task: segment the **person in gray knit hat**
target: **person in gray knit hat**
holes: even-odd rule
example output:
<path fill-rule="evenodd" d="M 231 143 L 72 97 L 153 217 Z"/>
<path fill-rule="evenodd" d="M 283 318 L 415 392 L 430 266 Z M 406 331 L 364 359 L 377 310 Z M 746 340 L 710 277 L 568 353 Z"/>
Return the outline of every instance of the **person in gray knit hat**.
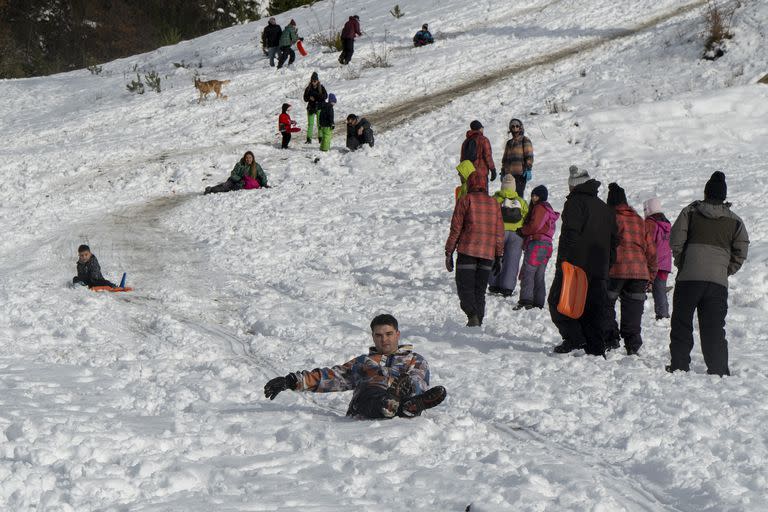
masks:
<path fill-rule="evenodd" d="M 673 297 L 673 308 L 671 320 L 670 349 L 671 363 L 665 367 L 670 373 L 677 370 L 690 371 L 690 353 L 694 345 L 693 332 L 693 320 L 694 310 L 698 312 L 701 347 L 708 374 L 729 375 L 727 342 L 724 330 L 728 296 L 728 277 L 738 271 L 747 258 L 749 239 L 743 220 L 730 210 L 730 203 L 726 203 L 727 187 L 724 173 L 716 170 L 706 184 L 704 191 L 705 200 L 695 201 L 683 209 L 672 227 L 670 241 L 675 266 L 678 270 Z"/>
<path fill-rule="evenodd" d="M 569 190 L 573 190 L 573 188 L 577 186 L 590 180 L 591 178 L 589 174 L 586 170 L 581 170 L 575 165 L 571 165 L 569 168 L 569 178 L 568 180 Z"/>

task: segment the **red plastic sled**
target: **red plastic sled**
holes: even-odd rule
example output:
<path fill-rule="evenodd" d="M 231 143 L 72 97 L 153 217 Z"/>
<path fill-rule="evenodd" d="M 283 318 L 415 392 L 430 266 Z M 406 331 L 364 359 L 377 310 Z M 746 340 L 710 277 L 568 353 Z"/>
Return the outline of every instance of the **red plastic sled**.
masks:
<path fill-rule="evenodd" d="M 561 267 L 563 274 L 563 283 L 557 308 L 558 312 L 572 319 L 579 319 L 583 314 L 585 306 L 588 288 L 588 282 L 586 274 L 583 269 L 570 263 L 563 261 Z"/>
<path fill-rule="evenodd" d="M 308 53 L 304 47 L 302 41 L 298 41 L 296 45 L 299 52 L 302 56 L 306 56 L 309 54 Z"/>
<path fill-rule="evenodd" d="M 89 288 L 93 291 L 98 292 L 126 292 L 133 291 L 133 287 L 121 287 L 99 286 L 96 286 Z"/>

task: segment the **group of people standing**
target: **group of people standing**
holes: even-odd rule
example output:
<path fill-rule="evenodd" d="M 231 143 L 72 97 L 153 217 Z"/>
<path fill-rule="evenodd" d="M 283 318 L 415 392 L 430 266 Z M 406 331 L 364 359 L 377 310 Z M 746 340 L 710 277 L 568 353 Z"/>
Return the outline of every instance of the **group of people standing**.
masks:
<path fill-rule="evenodd" d="M 561 216 L 549 203 L 546 185 L 534 186 L 528 203 L 523 197 L 526 184 L 532 180 L 533 146 L 519 118 L 509 121 L 509 136 L 502 161 L 501 188 L 490 197 L 487 186 L 498 178 L 490 144 L 481 122 L 473 120 L 462 145 L 458 172 L 461 184 L 456 190 L 456 202 L 445 247 L 446 269 L 456 273 L 456 284 L 461 308 L 467 317 L 467 327 L 483 325 L 487 293 L 510 297 L 519 279 L 521 285 L 519 299 L 513 310 L 543 308 L 547 297 L 544 278 L 558 219 L 562 219 L 554 278 L 546 301 L 553 321 L 563 340 L 553 349 L 557 354 L 582 349 L 588 354 L 605 356 L 606 351 L 619 348 L 622 339 L 627 355 L 637 355 L 642 345 L 641 323 L 647 291 L 653 295 L 657 320 L 670 318 L 667 279 L 671 272 L 673 259 L 678 271 L 672 307 L 670 343 L 671 364 L 665 369 L 688 371 L 693 343 L 693 314 L 698 310 L 702 349 L 709 374 L 729 375 L 728 358 L 724 327 L 727 308 L 727 277 L 735 273 L 746 259 L 749 240 L 742 220 L 731 211 L 726 199 L 725 174 L 715 171 L 704 189 L 704 201 L 696 201 L 684 209 L 673 226 L 664 214 L 658 197 L 643 202 L 643 217 L 629 205 L 625 191 L 618 183 L 610 183 L 605 203 L 598 195 L 600 182 L 590 177 L 588 172 L 571 165 L 568 182 L 569 190 Z M 563 262 L 579 267 L 585 273 L 587 282 L 585 309 L 576 319 L 557 309 L 564 284 Z M 616 302 L 620 302 L 620 317 L 616 315 Z"/>

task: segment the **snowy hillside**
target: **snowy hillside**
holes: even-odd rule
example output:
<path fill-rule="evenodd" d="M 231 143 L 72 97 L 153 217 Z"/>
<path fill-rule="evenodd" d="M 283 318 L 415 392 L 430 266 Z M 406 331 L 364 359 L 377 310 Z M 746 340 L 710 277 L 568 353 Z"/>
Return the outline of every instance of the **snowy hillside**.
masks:
<path fill-rule="evenodd" d="M 402 19 L 389 15 L 393 5 L 371 0 L 338 0 L 333 11 L 339 28 L 350 14 L 359 14 L 364 34 L 348 69 L 316 45 L 290 69 L 274 71 L 257 46 L 264 22 L 240 26 L 104 65 L 99 75 L 83 70 L 48 77 L 1 81 L 0 213 L 4 234 L 0 246 L 0 509 L 18 511 L 315 511 L 344 510 L 503 511 L 768 511 L 768 296 L 768 249 L 763 204 L 767 193 L 768 86 L 754 84 L 766 71 L 768 3 L 748 0 L 735 13 L 727 55 L 714 62 L 701 60 L 704 1 L 521 0 L 401 0 Z M 452 275 L 443 269 L 443 245 L 448 234 L 460 144 L 471 120 L 481 119 L 499 165 L 509 118 L 520 117 L 535 147 L 534 184 L 547 184 L 553 206 L 560 211 L 567 193 L 567 166 L 576 163 L 604 183 L 619 181 L 634 207 L 658 194 L 670 219 L 702 192 L 713 170 L 725 171 L 732 208 L 744 219 L 752 241 L 748 262 L 731 280 L 727 329 L 732 377 L 707 376 L 697 339 L 691 374 L 667 374 L 669 323 L 654 320 L 649 300 L 643 322 L 645 344 L 639 358 L 612 351 L 607 359 L 551 353 L 560 338 L 546 311 L 511 311 L 516 299 L 490 298 L 482 330 L 465 328 Z M 432 384 L 447 387 L 448 399 L 419 419 L 361 422 L 344 417 L 350 393 L 318 395 L 285 392 L 272 402 L 262 396 L 265 381 L 291 371 L 341 363 L 368 350 L 370 318 L 383 311 L 398 317 L 404 338 L 431 362 Z M 289 101 L 302 128 L 306 120 L 301 95 L 313 70 L 339 99 L 333 150 L 324 154 L 297 135 L 286 152 L 277 148 L 275 132 L 280 105 Z M 110 280 L 127 271 L 132 294 L 99 294 L 69 287 L 80 243 L 89 243 Z M 253 150 L 274 188 L 202 196 L 204 187 L 223 181 L 246 150 Z M 349 113 L 371 115 L 377 146 L 353 154 L 345 152 L 342 119 Z M 327 0 L 277 17 L 282 26 L 294 17 L 305 40 L 328 26 L 333 2 Z M 227 100 L 197 101 L 193 74 L 227 80 Z M 130 94 L 125 84 L 152 70 L 161 76 L 162 93 Z M 412 49 L 411 36 L 426 22 L 438 41 L 428 48 Z M 475 82 L 449 102 L 441 92 Z M 386 57 L 391 67 L 365 67 L 375 55 Z"/>

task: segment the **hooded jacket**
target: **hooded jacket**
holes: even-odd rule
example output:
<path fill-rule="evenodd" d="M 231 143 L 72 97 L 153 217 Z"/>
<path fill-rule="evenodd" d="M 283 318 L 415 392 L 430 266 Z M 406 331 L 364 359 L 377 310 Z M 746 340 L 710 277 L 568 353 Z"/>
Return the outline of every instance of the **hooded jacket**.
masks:
<path fill-rule="evenodd" d="M 461 181 L 461 185 L 456 188 L 455 195 L 455 200 L 457 201 L 468 193 L 467 186 L 467 182 L 470 175 L 475 172 L 474 164 L 467 160 L 463 160 L 456 168 L 456 169 L 460 176 Z"/>
<path fill-rule="evenodd" d="M 460 157 L 460 161 L 467 160 L 465 153 L 467 142 L 471 139 L 475 139 L 477 149 L 476 158 L 473 162 L 476 172 L 487 181 L 489 169 L 495 169 L 495 164 L 492 157 L 492 151 L 489 139 L 478 131 L 470 130 L 466 132 L 466 138 L 462 145 Z"/>
<path fill-rule="evenodd" d="M 618 238 L 615 216 L 609 207 L 597 196 L 600 182 L 591 179 L 583 183 L 575 186 L 567 197 L 562 214 L 562 223 L 558 246 L 557 262 L 558 266 L 565 261 L 582 268 L 590 279 L 608 280 L 609 269 L 615 260 Z"/>
<path fill-rule="evenodd" d="M 730 210 L 730 204 L 715 201 L 705 200 L 693 202 L 683 209 L 672 227 L 670 241 L 675 266 L 678 268 L 677 281 L 702 281 L 711 282 L 728 287 L 728 276 L 735 274 L 741 267 L 747 257 L 749 241 L 747 231 L 742 220 Z"/>
<path fill-rule="evenodd" d="M 528 205 L 526 201 L 518 195 L 515 189 L 498 190 L 494 195 L 494 197 L 501 206 L 506 199 L 519 200 L 522 217 L 518 222 L 504 222 L 504 231 L 515 231 L 522 226 L 528 211 Z"/>
<path fill-rule="evenodd" d="M 529 138 L 524 135 L 524 126 L 519 136 L 511 138 L 507 141 L 502 160 L 502 175 L 507 174 L 522 175 L 525 168 L 532 168 L 534 157 L 533 146 Z"/>
<path fill-rule="evenodd" d="M 430 371 L 428 363 L 422 356 L 412 351 L 412 346 L 408 344 L 399 345 L 397 352 L 389 355 L 385 355 L 378 352 L 375 347 L 371 347 L 368 354 L 361 355 L 341 365 L 337 365 L 329 368 L 317 368 L 310 371 L 302 371 L 293 373 L 297 377 L 298 385 L 295 391 L 307 391 L 321 393 L 355 390 L 350 404 L 354 403 L 361 392 L 371 386 L 386 389 L 401 375 L 408 374 L 413 385 L 415 395 L 423 393 L 429 388 Z M 347 415 L 355 413 L 349 409 Z"/>
<path fill-rule="evenodd" d="M 610 269 L 609 277 L 616 279 L 633 279 L 649 281 L 655 279 L 658 267 L 655 242 L 653 240 L 653 232 L 638 213 L 627 204 L 620 204 L 614 207 L 619 239 L 616 260 Z"/>
<path fill-rule="evenodd" d="M 342 30 L 341 34 L 341 38 L 346 39 L 355 39 L 356 36 L 362 35 L 360 25 L 357 16 L 350 16 L 348 20 L 345 24 Z"/>
<path fill-rule="evenodd" d="M 672 253 L 670 243 L 671 224 L 663 214 L 658 213 L 648 216 L 645 221 L 647 228 L 652 232 L 653 238 L 657 253 L 658 271 L 671 272 L 672 268 Z"/>
<path fill-rule="evenodd" d="M 487 194 L 486 179 L 475 172 L 469 175 L 468 182 L 468 193 L 456 203 L 451 222 L 450 233 L 445 245 L 445 252 L 450 255 L 456 250 L 462 254 L 479 258 L 492 260 L 503 255 L 504 238 L 504 226 L 499 203 Z"/>
<path fill-rule="evenodd" d="M 540 201 L 534 204 L 528 215 L 527 215 L 521 228 L 521 232 L 525 238 L 526 244 L 532 241 L 543 241 L 552 242 L 556 228 L 556 223 L 560 216 L 547 201 Z"/>
<path fill-rule="evenodd" d="M 279 41 L 279 47 L 289 47 L 296 43 L 299 39 L 296 27 L 290 24 L 283 29 Z"/>

